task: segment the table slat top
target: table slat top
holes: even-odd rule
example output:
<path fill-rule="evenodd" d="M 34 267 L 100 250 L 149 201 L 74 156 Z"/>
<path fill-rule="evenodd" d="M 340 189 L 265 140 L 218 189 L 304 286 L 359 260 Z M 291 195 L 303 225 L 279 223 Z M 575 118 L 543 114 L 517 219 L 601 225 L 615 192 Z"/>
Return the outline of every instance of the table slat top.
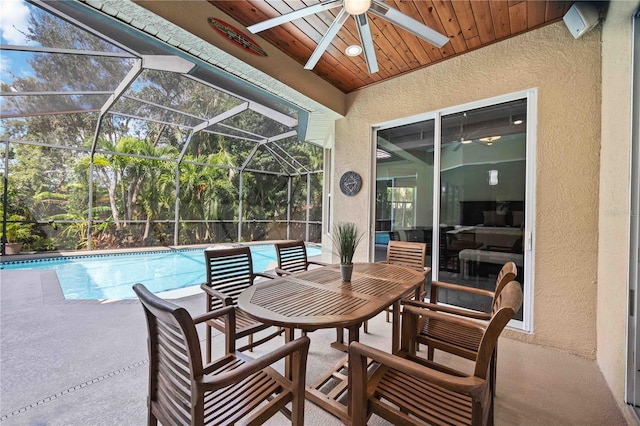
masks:
<path fill-rule="evenodd" d="M 424 283 L 424 275 L 411 269 L 393 265 L 373 263 L 359 263 L 354 265 L 354 269 L 351 282 L 342 281 L 338 265 L 331 265 L 255 284 L 243 292 L 238 299 L 238 306 L 249 315 L 261 321 L 276 325 L 306 329 L 329 328 L 361 322 L 374 316 L 399 299 L 412 294 L 418 286 Z"/>

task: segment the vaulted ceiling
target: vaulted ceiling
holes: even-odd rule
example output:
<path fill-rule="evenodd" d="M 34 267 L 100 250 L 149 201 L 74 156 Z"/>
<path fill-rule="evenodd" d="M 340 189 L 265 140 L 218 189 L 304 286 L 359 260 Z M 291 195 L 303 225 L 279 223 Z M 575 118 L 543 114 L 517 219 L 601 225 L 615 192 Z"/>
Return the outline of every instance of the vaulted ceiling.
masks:
<path fill-rule="evenodd" d="M 367 13 L 375 54 L 380 70 L 374 74 L 369 72 L 364 54 L 352 57 L 345 54 L 347 46 L 361 44 L 355 20 L 348 18 L 311 72 L 315 73 L 343 92 L 348 92 L 431 65 L 505 39 L 561 20 L 574 1 L 524 0 L 385 0 L 385 4 L 437 31 L 449 38 L 449 42 L 439 48 L 371 12 Z M 341 9 L 332 8 L 259 32 L 260 36 L 300 63 L 305 64 Z M 216 7 L 247 27 L 264 21 L 321 2 L 317 0 L 294 1 L 290 0 L 208 0 Z"/>

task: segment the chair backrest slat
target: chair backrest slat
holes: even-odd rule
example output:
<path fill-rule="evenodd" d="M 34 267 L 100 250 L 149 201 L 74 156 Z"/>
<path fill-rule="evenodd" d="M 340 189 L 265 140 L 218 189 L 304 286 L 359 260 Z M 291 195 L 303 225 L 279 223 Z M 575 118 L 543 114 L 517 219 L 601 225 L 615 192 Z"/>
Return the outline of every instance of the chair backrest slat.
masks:
<path fill-rule="evenodd" d="M 517 278 L 517 265 L 513 262 L 506 262 L 503 266 L 499 272 L 496 281 L 496 287 L 494 293 L 492 305 L 492 314 L 496 313 L 498 309 L 497 305 L 499 296 L 506 285 Z"/>
<path fill-rule="evenodd" d="M 307 270 L 308 266 L 308 261 L 304 241 L 298 240 L 298 241 L 279 243 L 275 243 L 278 264 L 278 268 L 288 272 L 292 272 L 293 273 Z"/>
<path fill-rule="evenodd" d="M 481 340 L 477 355 L 474 375 L 481 378 L 486 379 L 488 372 L 490 361 L 500 335 L 505 327 L 522 305 L 523 295 L 521 284 L 516 281 L 509 281 L 504 287 L 498 296 L 496 303 L 496 311 L 493 315 L 486 328 Z"/>
<path fill-rule="evenodd" d="M 421 272 L 424 272 L 426 257 L 426 251 L 427 247 L 426 243 L 395 241 L 389 241 L 387 252 L 387 263 L 408 267 Z"/>
<path fill-rule="evenodd" d="M 205 259 L 207 267 L 207 285 L 231 298 L 235 304 L 238 297 L 241 292 L 253 284 L 255 277 L 253 270 L 251 251 L 248 247 L 238 247 L 229 249 L 219 249 L 205 250 Z M 218 299 L 214 298 L 210 298 L 211 303 L 210 310 L 218 309 L 222 306 L 222 302 Z"/>

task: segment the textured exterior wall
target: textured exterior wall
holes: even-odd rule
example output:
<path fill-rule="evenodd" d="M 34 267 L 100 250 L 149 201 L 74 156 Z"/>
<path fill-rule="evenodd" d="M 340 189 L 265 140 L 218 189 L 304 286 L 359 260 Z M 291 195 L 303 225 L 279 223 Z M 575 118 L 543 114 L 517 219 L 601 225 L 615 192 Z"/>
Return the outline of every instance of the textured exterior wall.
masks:
<path fill-rule="evenodd" d="M 337 122 L 333 188 L 333 220 L 352 220 L 364 227 L 369 227 L 369 201 L 372 197 L 372 155 L 371 126 L 378 123 L 501 95 L 533 88 L 538 89 L 537 168 L 533 332 L 529 334 L 511 331 L 507 333 L 509 337 L 554 347 L 594 359 L 596 352 L 596 312 L 598 245 L 598 188 L 600 140 L 601 64 L 600 27 L 575 41 L 565 26 L 560 22 L 375 86 L 347 95 L 347 117 Z M 364 177 L 363 192 L 349 199 L 338 192 L 338 177 L 346 170 L 355 170 Z M 358 254 L 362 261 L 368 255 L 363 248 Z"/>
<path fill-rule="evenodd" d="M 603 30 L 602 109 L 602 147 L 601 151 L 599 245 L 597 324 L 597 358 L 603 374 L 617 400 L 622 401 L 624 397 L 627 356 L 626 338 L 627 334 L 627 308 L 629 277 L 628 257 L 629 249 L 630 180 L 631 94 L 629 89 L 631 80 L 631 15 L 640 5 L 638 1 L 615 1 L 610 4 Z"/>

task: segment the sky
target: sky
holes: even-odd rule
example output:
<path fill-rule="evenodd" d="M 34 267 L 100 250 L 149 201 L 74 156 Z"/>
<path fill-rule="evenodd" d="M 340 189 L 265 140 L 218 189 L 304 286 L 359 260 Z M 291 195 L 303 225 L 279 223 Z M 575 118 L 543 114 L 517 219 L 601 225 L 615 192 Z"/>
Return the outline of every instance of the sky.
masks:
<path fill-rule="evenodd" d="M 0 0 L 0 43 L 11 45 L 26 45 L 34 43 L 28 43 L 23 33 L 27 31 L 30 14 L 29 8 L 24 0 Z M 16 74 L 20 74 L 18 70 L 29 67 L 25 64 L 26 55 L 19 55 L 23 59 L 17 60 L 17 55 L 4 51 L 0 53 L 0 78 L 4 81 L 8 80 L 6 73 L 10 70 Z"/>
<path fill-rule="evenodd" d="M 0 39 L 3 44 L 20 45 L 26 44 L 26 40 L 22 32 L 26 30 L 30 13 L 27 4 L 22 0 L 2 0 L 0 3 Z"/>

